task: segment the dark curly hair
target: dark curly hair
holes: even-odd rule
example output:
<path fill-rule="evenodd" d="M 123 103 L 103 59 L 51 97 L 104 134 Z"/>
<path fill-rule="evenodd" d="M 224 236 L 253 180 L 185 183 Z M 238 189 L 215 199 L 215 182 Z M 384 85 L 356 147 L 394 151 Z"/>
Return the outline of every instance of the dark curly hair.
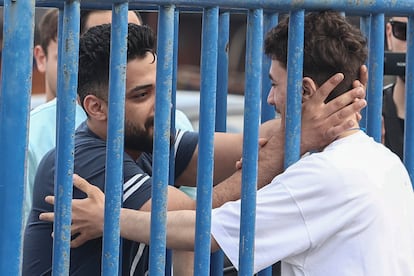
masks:
<path fill-rule="evenodd" d="M 79 55 L 78 90 L 77 90 L 82 106 L 85 97 L 92 94 L 104 100 L 108 99 L 109 77 L 110 43 L 111 23 L 98 26 L 92 27 L 80 38 Z M 127 61 L 138 58 L 144 58 L 148 52 L 152 53 L 155 61 L 155 37 L 153 31 L 147 26 L 141 26 L 130 23 L 128 26 Z"/>
<path fill-rule="evenodd" d="M 333 90 L 326 100 L 327 102 L 340 95 L 351 88 L 354 80 L 359 78 L 359 70 L 366 60 L 367 54 L 366 39 L 358 28 L 351 25 L 340 13 L 331 11 L 325 11 L 321 12 L 314 12 L 306 14 L 304 26 L 304 53 L 303 76 L 312 78 L 319 87 L 321 85 L 334 74 L 341 71 L 345 77 L 343 81 Z M 267 33 L 265 41 L 265 52 L 271 59 L 279 61 L 286 68 L 287 64 L 288 36 L 289 17 L 281 21 L 278 25 Z"/>

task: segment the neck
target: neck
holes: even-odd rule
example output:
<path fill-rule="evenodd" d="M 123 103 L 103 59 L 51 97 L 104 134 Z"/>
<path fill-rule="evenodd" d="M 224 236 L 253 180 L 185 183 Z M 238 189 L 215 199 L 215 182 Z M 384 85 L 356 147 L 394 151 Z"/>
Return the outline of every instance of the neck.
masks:
<path fill-rule="evenodd" d="M 139 157 L 141 154 L 142 153 L 134 150 L 132 150 L 125 148 L 125 152 L 130 156 L 131 156 L 132 159 L 136 161 Z"/>
<path fill-rule="evenodd" d="M 346 130 L 341 133 L 336 139 L 337 140 L 351 135 L 361 130 L 361 129 L 358 123 L 356 123 L 353 127 Z"/>
<path fill-rule="evenodd" d="M 97 121 L 96 121 L 92 118 L 88 118 L 86 123 L 87 123 L 89 130 L 91 131 L 101 139 L 105 141 L 106 141 L 107 135 L 106 131 L 107 125 L 105 124 L 101 124 Z"/>
<path fill-rule="evenodd" d="M 105 141 L 106 141 L 107 137 L 107 135 L 106 131 L 107 125 L 106 124 L 102 125 L 99 124 L 90 119 L 88 119 L 87 122 L 88 127 L 90 130 L 91 131 L 101 139 Z M 141 154 L 142 153 L 138 151 L 125 148 L 124 147 L 124 151 L 134 160 L 137 160 Z"/>
<path fill-rule="evenodd" d="M 45 90 L 46 102 L 48 102 L 54 99 L 55 97 L 56 99 L 56 94 L 52 92 L 52 91 L 48 85 L 47 84 L 46 82 Z"/>
<path fill-rule="evenodd" d="M 56 96 L 46 93 L 46 102 L 48 102 L 54 99 L 55 97 L 56 99 Z"/>

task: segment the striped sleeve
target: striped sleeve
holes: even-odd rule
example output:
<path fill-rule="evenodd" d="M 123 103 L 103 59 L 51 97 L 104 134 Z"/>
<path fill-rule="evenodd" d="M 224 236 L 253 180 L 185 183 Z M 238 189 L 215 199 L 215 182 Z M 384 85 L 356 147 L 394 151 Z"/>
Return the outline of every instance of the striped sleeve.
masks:
<path fill-rule="evenodd" d="M 123 207 L 131 209 L 140 209 L 151 197 L 151 186 L 152 180 L 150 175 L 149 175 L 128 156 L 124 160 L 124 173 L 123 196 Z"/>

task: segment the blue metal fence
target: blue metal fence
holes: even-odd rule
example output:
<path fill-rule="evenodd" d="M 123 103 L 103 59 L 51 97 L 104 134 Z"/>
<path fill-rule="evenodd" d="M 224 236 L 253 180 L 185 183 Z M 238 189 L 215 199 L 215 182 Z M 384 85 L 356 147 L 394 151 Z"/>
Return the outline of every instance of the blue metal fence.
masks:
<path fill-rule="evenodd" d="M 0 275 L 20 275 L 22 248 L 22 207 L 25 178 L 24 174 L 31 87 L 32 49 L 34 33 L 34 7 L 56 7 L 60 9 L 59 31 L 58 124 L 57 146 L 58 152 L 57 176 L 60 190 L 57 199 L 55 233 L 61 233 L 55 243 L 53 275 L 67 275 L 69 262 L 70 218 L 72 187 L 74 116 L 76 97 L 80 8 L 113 9 L 113 32 L 111 48 L 125 49 L 126 23 L 126 11 L 130 9 L 158 11 L 158 63 L 157 67 L 156 128 L 155 137 L 152 226 L 150 264 L 150 275 L 163 275 L 165 271 L 165 205 L 168 174 L 169 141 L 164 134 L 169 131 L 171 124 L 169 105 L 174 101 L 176 76 L 177 16 L 180 11 L 191 12 L 203 12 L 203 26 L 201 72 L 200 146 L 198 183 L 205 184 L 198 189 L 197 220 L 197 238 L 195 256 L 195 275 L 208 275 L 210 262 L 210 222 L 212 171 L 212 139 L 214 130 L 225 131 L 225 98 L 227 86 L 228 57 L 225 49 L 228 42 L 229 14 L 233 12 L 248 14 L 246 62 L 245 132 L 243 157 L 244 161 L 242 203 L 243 212 L 241 238 L 246 246 L 240 248 L 240 275 L 252 275 L 253 252 L 255 187 L 257 155 L 258 123 L 274 116 L 270 108 L 260 108 L 266 100 L 269 83 L 267 78 L 269 62 L 262 54 L 263 33 L 277 22 L 278 12 L 289 12 L 292 17 L 290 30 L 288 66 L 289 89 L 297 90 L 301 88 L 303 31 L 304 10 L 332 9 L 362 16 L 362 26 L 369 37 L 369 62 L 368 107 L 363 118 L 369 134 L 379 141 L 381 130 L 380 118 L 381 114 L 383 71 L 383 60 L 384 44 L 384 14 L 409 16 L 407 42 L 408 48 L 406 60 L 406 96 L 407 110 L 405 124 L 405 149 L 404 159 L 412 180 L 414 180 L 414 114 L 414 83 L 413 79 L 414 33 L 414 2 L 410 0 L 357 1 L 341 0 L 323 1 L 313 0 L 298 2 L 287 0 L 274 1 L 230 0 L 133 0 L 129 1 L 91 0 L 73 0 L 67 1 L 49 0 L 28 1 L 6 0 L 0 2 L 4 8 L 4 38 L 0 100 Z M 113 191 L 107 194 L 107 209 L 105 226 L 103 251 L 109 253 L 103 259 L 103 275 L 114 275 L 118 272 L 119 238 L 119 228 L 116 222 L 119 218 L 121 169 L 123 146 L 119 131 L 123 129 L 123 110 L 125 79 L 122 64 L 126 62 L 125 51 L 112 51 L 111 60 L 110 114 L 108 144 L 108 166 L 115 169 L 106 171 L 107 186 Z M 290 164 L 299 158 L 300 118 L 300 98 L 288 98 L 288 152 L 285 164 Z M 221 269 L 212 269 L 215 275 L 220 275 Z"/>

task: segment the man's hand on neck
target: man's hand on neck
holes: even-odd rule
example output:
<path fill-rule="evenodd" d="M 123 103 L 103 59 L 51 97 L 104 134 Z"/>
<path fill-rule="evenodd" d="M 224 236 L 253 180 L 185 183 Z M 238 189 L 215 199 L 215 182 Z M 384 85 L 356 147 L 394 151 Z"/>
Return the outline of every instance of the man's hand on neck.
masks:
<path fill-rule="evenodd" d="M 323 148 L 334 140 L 345 131 L 349 129 L 358 127 L 357 120 L 359 112 L 366 106 L 365 95 L 365 85 L 367 81 L 367 71 L 366 66 L 361 66 L 360 77 L 361 81 L 354 81 L 354 88 L 338 97 L 325 104 L 324 101 L 329 94 L 343 79 L 343 75 L 339 73 L 335 75 L 319 87 L 314 97 L 305 102 L 302 107 L 301 154 L 305 153 L 312 150 L 318 150 Z"/>

